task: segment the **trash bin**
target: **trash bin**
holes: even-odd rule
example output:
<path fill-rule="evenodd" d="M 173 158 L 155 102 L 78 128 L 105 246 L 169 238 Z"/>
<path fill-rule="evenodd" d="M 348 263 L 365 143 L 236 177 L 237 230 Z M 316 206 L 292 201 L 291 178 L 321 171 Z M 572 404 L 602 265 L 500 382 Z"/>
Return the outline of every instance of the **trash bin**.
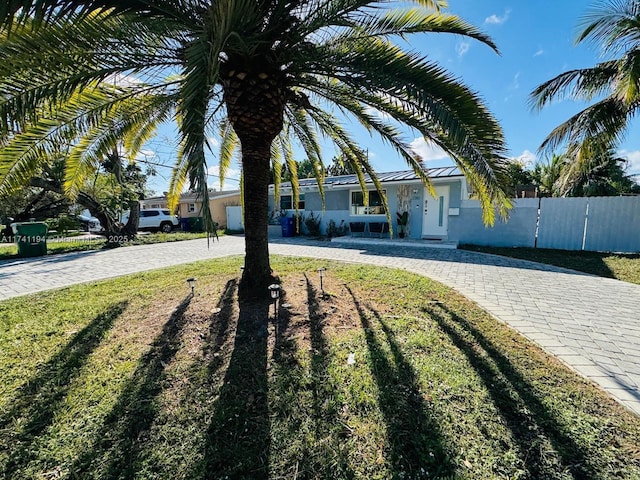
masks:
<path fill-rule="evenodd" d="M 187 218 L 188 224 L 188 231 L 195 232 L 202 232 L 203 230 L 203 218 L 201 217 L 189 217 L 191 218 Z"/>
<path fill-rule="evenodd" d="M 32 257 L 46 255 L 47 251 L 46 237 L 48 230 L 47 225 L 43 222 L 26 222 L 24 223 L 17 223 L 12 225 L 15 235 L 15 239 L 18 249 L 18 255 L 21 257 Z"/>
<path fill-rule="evenodd" d="M 281 217 L 280 222 L 281 222 L 282 232 L 282 236 L 285 237 L 293 237 L 294 235 L 294 218 L 292 217 Z"/>
<path fill-rule="evenodd" d="M 180 223 L 181 221 L 181 229 L 186 232 L 189 231 L 189 219 L 187 218 L 181 218 Z"/>

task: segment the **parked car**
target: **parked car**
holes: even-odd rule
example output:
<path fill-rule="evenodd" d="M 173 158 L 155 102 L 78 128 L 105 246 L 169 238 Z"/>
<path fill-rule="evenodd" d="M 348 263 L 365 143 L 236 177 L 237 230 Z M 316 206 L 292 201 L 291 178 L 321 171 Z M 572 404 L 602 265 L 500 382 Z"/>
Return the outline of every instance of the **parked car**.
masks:
<path fill-rule="evenodd" d="M 103 231 L 103 228 L 99 220 L 91 215 L 88 209 L 84 209 L 79 216 L 78 214 L 78 219 L 81 225 L 82 230 L 86 232 L 99 233 Z"/>
<path fill-rule="evenodd" d="M 180 224 L 177 216 L 171 214 L 169 210 L 158 208 L 142 209 L 140 212 L 138 227 L 139 230 L 157 230 L 166 233 L 170 232 Z M 122 223 L 126 224 L 129 217 L 129 212 L 126 212 L 122 217 Z"/>

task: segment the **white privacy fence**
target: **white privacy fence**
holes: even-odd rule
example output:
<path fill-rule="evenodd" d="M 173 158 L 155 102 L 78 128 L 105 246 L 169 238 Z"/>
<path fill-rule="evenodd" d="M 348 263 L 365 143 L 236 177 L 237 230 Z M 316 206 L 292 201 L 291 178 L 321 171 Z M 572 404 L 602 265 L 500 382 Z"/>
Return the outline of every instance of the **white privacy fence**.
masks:
<path fill-rule="evenodd" d="M 625 252 L 640 252 L 640 196 L 631 197 L 597 197 L 518 199 L 507 223 L 497 220 L 494 227 L 485 228 L 482 222 L 481 211 L 477 201 L 462 201 L 459 217 L 450 217 L 449 238 L 463 244 L 472 244 L 490 246 L 516 246 L 576 250 Z"/>

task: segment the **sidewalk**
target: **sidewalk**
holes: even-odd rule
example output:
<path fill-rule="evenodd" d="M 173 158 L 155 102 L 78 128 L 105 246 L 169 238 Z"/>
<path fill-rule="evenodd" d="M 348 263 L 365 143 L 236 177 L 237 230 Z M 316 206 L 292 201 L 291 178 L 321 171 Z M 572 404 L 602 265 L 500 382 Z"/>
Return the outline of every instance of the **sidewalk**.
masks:
<path fill-rule="evenodd" d="M 400 268 L 433 278 L 458 291 L 560 359 L 580 373 L 598 384 L 628 408 L 640 414 L 640 312 L 638 308 L 640 286 L 522 260 L 451 249 L 400 248 L 396 246 L 364 245 L 337 245 L 294 238 L 274 241 L 269 247 L 272 254 L 320 258 Z M 207 239 L 161 244 L 136 246 L 105 251 L 76 253 L 56 256 L 0 262 L 0 300 L 35 292 L 201 260 L 244 254 L 244 241 L 242 237 L 224 236 L 207 248 Z"/>

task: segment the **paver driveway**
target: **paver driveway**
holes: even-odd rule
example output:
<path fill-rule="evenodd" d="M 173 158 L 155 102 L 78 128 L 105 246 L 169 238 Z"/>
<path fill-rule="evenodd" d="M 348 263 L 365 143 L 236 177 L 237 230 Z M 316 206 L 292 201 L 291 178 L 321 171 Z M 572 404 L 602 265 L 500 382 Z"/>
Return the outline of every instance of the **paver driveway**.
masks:
<path fill-rule="evenodd" d="M 380 245 L 352 246 L 348 247 L 297 239 L 284 239 L 271 244 L 272 254 L 305 256 L 395 267 L 425 275 L 452 287 L 555 355 L 582 374 L 596 382 L 627 407 L 640 415 L 640 286 L 525 261 L 459 250 L 406 248 Z M 244 238 L 225 236 L 208 248 L 205 239 L 181 242 L 131 247 L 112 250 L 0 262 L 0 300 L 48 289 L 200 260 L 244 253 Z"/>

